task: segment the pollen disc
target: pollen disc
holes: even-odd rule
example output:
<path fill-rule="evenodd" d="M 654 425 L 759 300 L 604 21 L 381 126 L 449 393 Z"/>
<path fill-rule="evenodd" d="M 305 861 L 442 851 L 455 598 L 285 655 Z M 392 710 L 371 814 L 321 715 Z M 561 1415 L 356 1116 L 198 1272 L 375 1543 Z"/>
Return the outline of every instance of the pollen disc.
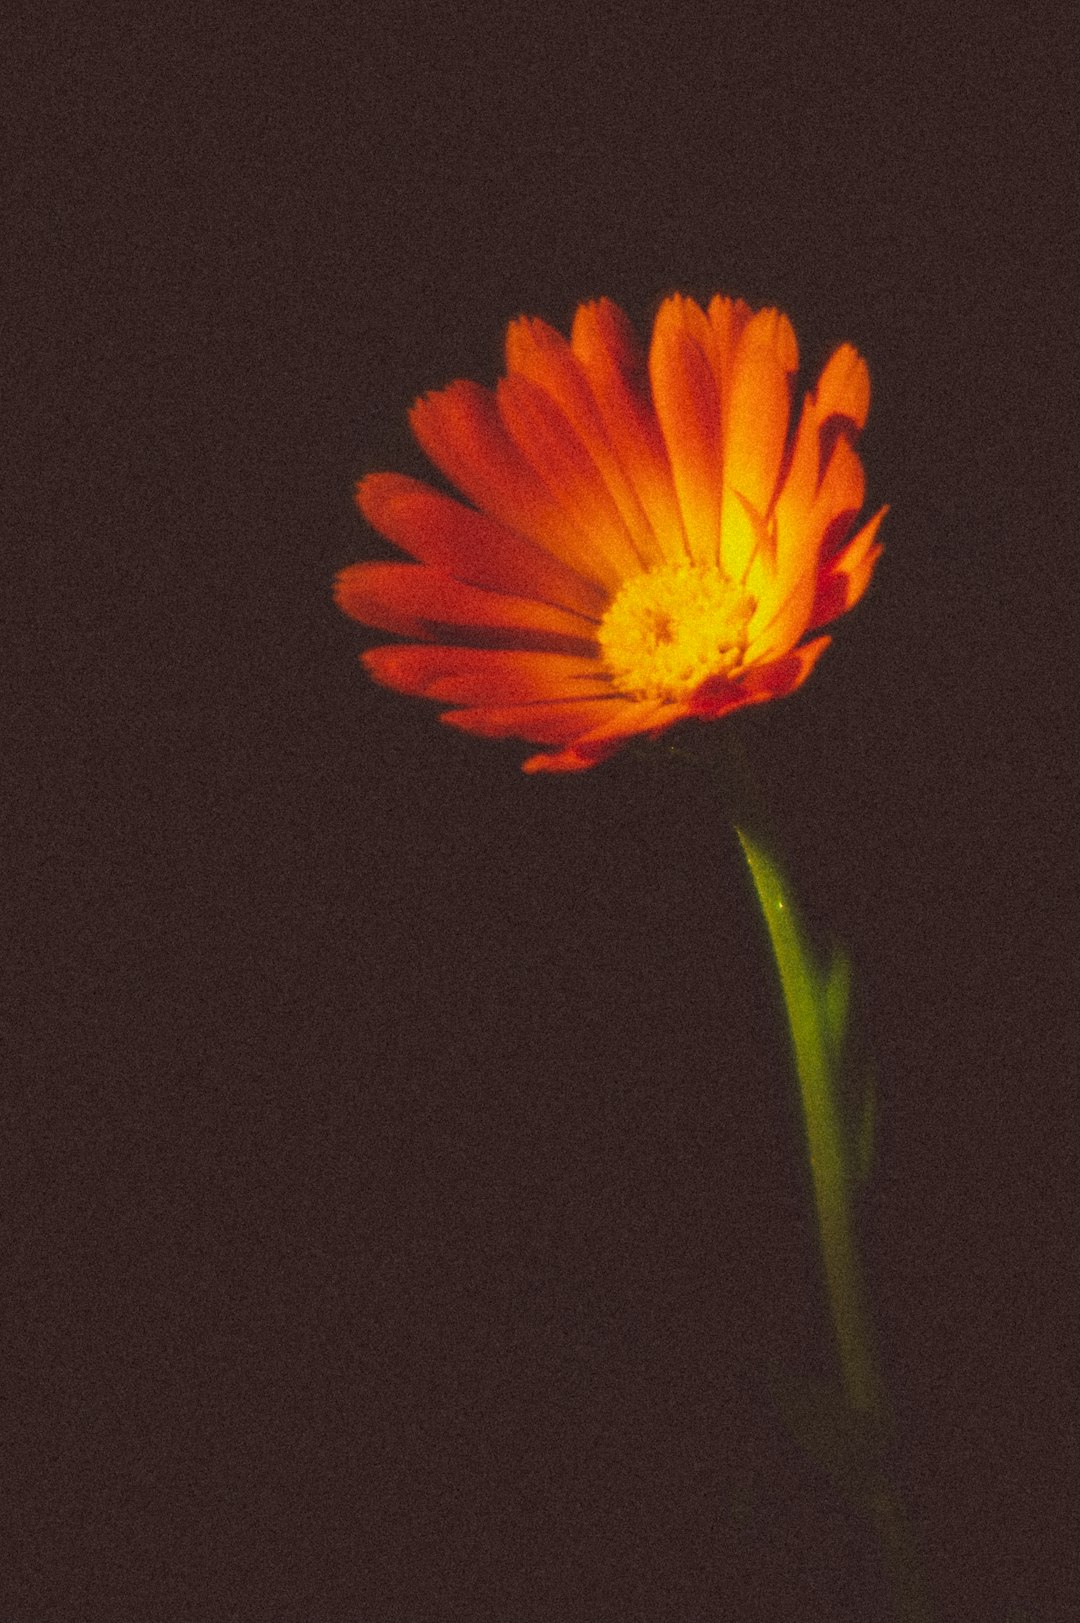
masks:
<path fill-rule="evenodd" d="M 740 668 L 747 644 L 747 627 L 756 606 L 754 599 L 713 565 L 666 565 L 629 578 L 611 603 L 597 634 L 606 665 L 621 692 L 642 699 L 678 700 L 687 697 L 708 677 L 730 674 Z"/>

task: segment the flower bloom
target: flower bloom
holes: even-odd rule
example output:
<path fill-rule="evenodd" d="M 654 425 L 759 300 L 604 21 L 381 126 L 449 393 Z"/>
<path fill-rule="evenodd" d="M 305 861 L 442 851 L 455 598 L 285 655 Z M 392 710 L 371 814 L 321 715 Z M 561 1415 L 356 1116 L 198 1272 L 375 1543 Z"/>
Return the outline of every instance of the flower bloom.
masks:
<path fill-rule="evenodd" d="M 716 295 L 707 308 L 676 294 L 658 310 L 647 358 L 622 312 L 608 299 L 582 305 L 568 341 L 546 323 L 523 316 L 507 328 L 505 376 L 493 392 L 462 380 L 418 400 L 409 415 L 414 434 L 428 457 L 473 507 L 397 473 L 373 473 L 357 486 L 357 503 L 372 527 L 419 562 L 354 564 L 338 575 L 335 600 L 348 615 L 411 640 L 372 649 L 361 658 L 378 682 L 450 705 L 441 719 L 468 732 L 548 746 L 524 762 L 525 771 L 586 769 L 609 756 L 634 734 L 655 734 L 686 718 L 716 719 L 744 706 L 787 695 L 801 685 L 832 638 L 815 633 L 859 601 L 882 550 L 876 538 L 884 507 L 852 534 L 864 501 L 864 473 L 854 447 L 869 408 L 869 374 L 863 358 L 846 342 L 832 354 L 790 434 L 791 383 L 798 364 L 797 339 L 786 315 Z"/>

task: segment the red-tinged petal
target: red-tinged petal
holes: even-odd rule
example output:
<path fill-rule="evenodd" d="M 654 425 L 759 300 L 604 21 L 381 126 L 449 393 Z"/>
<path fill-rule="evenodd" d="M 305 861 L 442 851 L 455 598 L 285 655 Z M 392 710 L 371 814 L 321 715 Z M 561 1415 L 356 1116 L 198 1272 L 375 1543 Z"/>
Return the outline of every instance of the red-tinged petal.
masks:
<path fill-rule="evenodd" d="M 691 560 L 698 563 L 716 564 L 720 558 L 722 491 L 721 397 L 710 356 L 712 341 L 706 316 L 695 302 L 676 295 L 664 301 L 656 317 L 649 357 L 653 396 L 670 461 Z"/>
<path fill-rule="evenodd" d="M 842 513 L 857 514 L 862 508 L 865 498 L 865 476 L 860 459 L 847 438 L 841 437 L 836 441 L 823 475 L 810 517 L 811 527 L 820 527 L 821 531 Z"/>
<path fill-rule="evenodd" d="M 609 721 L 576 739 L 568 749 L 556 754 L 549 753 L 532 756 L 523 763 L 523 771 L 530 773 L 541 771 L 580 771 L 598 764 L 616 752 L 629 737 L 646 733 L 655 734 L 672 726 L 690 713 L 687 705 L 657 702 L 645 703 L 632 702 Z"/>
<path fill-rule="evenodd" d="M 357 486 L 357 502 L 365 517 L 379 533 L 411 555 L 476 586 L 537 598 L 599 622 L 609 599 L 601 589 L 543 549 L 487 515 L 478 513 L 419 481 L 393 473 L 371 474 Z"/>
<path fill-rule="evenodd" d="M 724 476 L 726 492 L 737 492 L 741 502 L 763 518 L 771 511 L 787 445 L 790 404 L 790 375 L 798 366 L 797 343 L 790 322 L 776 310 L 757 311 L 742 332 L 735 355 L 725 419 L 724 448 Z M 722 561 L 727 574 L 740 579 L 749 561 L 740 524 L 729 524 L 735 504 L 725 498 Z"/>
<path fill-rule="evenodd" d="M 830 568 L 834 571 L 850 570 L 861 566 L 872 550 L 877 546 L 878 550 L 883 550 L 876 542 L 877 533 L 884 518 L 889 510 L 888 505 L 883 505 L 859 530 L 846 545 L 831 561 Z"/>
<path fill-rule="evenodd" d="M 859 563 L 853 564 L 847 574 L 847 589 L 840 612 L 846 612 L 856 605 L 867 589 L 873 576 L 878 559 L 884 553 L 884 546 L 878 542 Z M 811 629 L 817 629 L 813 623 Z"/>
<path fill-rule="evenodd" d="M 522 762 L 522 771 L 528 774 L 532 774 L 543 771 L 550 772 L 575 772 L 589 770 L 602 762 L 608 756 L 584 756 L 571 748 L 560 752 L 545 751 L 529 757 Z M 619 741 L 614 741 L 610 747 L 609 754 L 615 754 L 619 747 Z"/>
<path fill-rule="evenodd" d="M 796 626 L 790 640 L 796 641 L 806 628 L 813 601 L 813 580 L 819 570 L 824 540 L 830 531 L 843 534 L 862 507 L 865 494 L 865 480 L 860 460 L 847 439 L 841 436 L 836 441 L 826 470 L 810 510 L 802 513 L 778 503 L 776 515 L 776 540 L 774 586 L 774 602 L 785 605 L 784 627 Z M 769 646 L 774 649 L 778 645 L 770 634 Z M 796 624 L 804 608 L 807 618 Z"/>
<path fill-rule="evenodd" d="M 814 504 L 819 480 L 830 464 L 838 432 L 850 443 L 866 422 L 870 398 L 869 373 L 865 362 L 851 344 L 840 345 L 828 360 L 815 389 L 804 402 L 791 459 L 776 501 L 777 522 L 790 533 L 798 531 Z"/>
<path fill-rule="evenodd" d="M 504 524 L 543 547 L 602 590 L 616 592 L 623 576 L 574 524 L 514 442 L 489 391 L 467 382 L 458 382 L 416 401 L 409 416 L 418 442 L 440 470 L 476 504 Z"/>
<path fill-rule="evenodd" d="M 694 695 L 691 704 L 692 712 L 703 719 L 716 719 L 746 705 L 760 703 L 785 696 L 801 686 L 832 639 L 827 635 L 788 651 L 778 659 L 751 669 L 738 679 L 718 677 L 703 683 Z"/>
<path fill-rule="evenodd" d="M 534 468 L 576 531 L 587 536 L 593 553 L 604 560 L 606 576 L 620 580 L 641 572 L 644 563 L 595 462 L 557 405 L 540 387 L 516 373 L 500 380 L 495 396 L 504 424 L 526 460 Z"/>
<path fill-rule="evenodd" d="M 812 630 L 828 623 L 854 607 L 864 593 L 872 577 L 877 561 L 884 549 L 876 540 L 877 531 L 888 509 L 883 506 L 834 558 L 819 577 L 808 628 Z"/>
<path fill-rule="evenodd" d="M 545 650 L 595 657 L 594 624 L 559 608 L 526 598 L 512 597 L 466 584 L 441 570 L 415 564 L 369 563 L 353 565 L 338 574 L 334 596 L 341 609 L 363 623 L 402 635 L 436 641 L 492 647 Z"/>
<path fill-rule="evenodd" d="M 521 317 L 509 324 L 506 341 L 507 370 L 539 388 L 555 404 L 595 464 L 633 542 L 640 568 L 661 561 L 662 553 L 639 498 L 616 453 L 582 365 L 564 336 L 538 318 Z"/>
<path fill-rule="evenodd" d="M 607 699 L 585 699 L 578 701 L 553 701 L 492 707 L 481 707 L 448 711 L 441 715 L 441 720 L 462 730 L 493 738 L 515 737 L 541 744 L 567 744 L 599 725 L 615 713 L 615 707 L 630 708 L 635 702 L 614 697 Z"/>
<path fill-rule="evenodd" d="M 678 562 L 687 556 L 685 536 L 666 448 L 650 396 L 645 356 L 625 315 L 612 301 L 605 299 L 579 307 L 572 326 L 571 349 L 586 378 L 614 450 L 642 506 L 656 540 L 657 554 L 653 563 Z"/>
<path fill-rule="evenodd" d="M 462 705 L 501 706 L 554 701 L 576 701 L 611 697 L 611 683 L 598 660 L 558 654 L 407 644 L 374 648 L 362 656 L 365 666 L 378 681 L 399 691 L 437 701 Z"/>

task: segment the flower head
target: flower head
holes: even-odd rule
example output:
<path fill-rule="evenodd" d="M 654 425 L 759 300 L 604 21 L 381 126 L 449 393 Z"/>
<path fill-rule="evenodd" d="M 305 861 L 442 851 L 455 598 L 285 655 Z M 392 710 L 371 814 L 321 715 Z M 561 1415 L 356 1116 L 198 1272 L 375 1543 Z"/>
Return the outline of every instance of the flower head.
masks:
<path fill-rule="evenodd" d="M 833 352 L 790 433 L 791 383 L 799 355 L 788 317 L 716 295 L 706 309 L 678 294 L 660 305 L 646 359 L 623 312 L 606 299 L 578 308 L 569 342 L 541 320 L 520 317 L 506 332 L 506 373 L 493 392 L 462 380 L 415 402 L 410 423 L 423 450 L 472 507 L 405 476 L 377 472 L 359 483 L 357 504 L 375 529 L 419 562 L 355 564 L 336 579 L 336 602 L 357 620 L 410 639 L 363 654 L 369 673 L 389 687 L 451 705 L 441 719 L 466 731 L 549 746 L 524 762 L 525 770 L 581 770 L 602 761 L 634 734 L 654 734 L 690 716 L 708 720 L 789 693 L 803 682 L 832 638 L 813 634 L 853 606 L 865 590 L 882 549 L 876 538 L 884 507 L 855 531 L 864 498 L 864 474 L 854 446 L 869 409 L 867 364 L 848 343 Z"/>

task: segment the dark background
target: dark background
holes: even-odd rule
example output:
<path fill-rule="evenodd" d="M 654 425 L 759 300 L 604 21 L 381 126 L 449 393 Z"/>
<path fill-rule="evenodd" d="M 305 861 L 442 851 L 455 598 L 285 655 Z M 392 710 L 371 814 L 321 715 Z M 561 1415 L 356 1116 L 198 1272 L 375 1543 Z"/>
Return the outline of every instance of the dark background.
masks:
<path fill-rule="evenodd" d="M 506 320 L 529 311 L 566 329 L 579 301 L 609 294 L 646 330 L 665 293 L 726 291 L 788 310 L 801 339 L 804 385 L 844 337 L 869 357 L 875 399 L 863 446 L 871 503 L 892 503 L 876 582 L 803 692 L 738 720 L 783 829 L 811 919 L 851 942 L 881 1077 L 880 1163 L 865 1212 L 867 1253 L 899 1429 L 898 1456 L 943 1620 L 1077 1618 L 1075 964 L 1068 952 L 1076 707 L 1068 647 L 1074 523 L 1068 186 L 1077 150 L 1067 39 L 1033 17 L 982 25 L 936 14 L 668 8 L 616 21 L 381 1 L 369 7 L 96 12 L 17 24 L 5 74 L 27 95 L 8 174 L 19 289 L 7 341 L 16 412 L 8 482 L 25 505 L 10 550 L 29 567 L 7 603 L 20 670 L 13 692 L 3 1193 L 8 1279 L 5 1621 L 235 1619 L 239 1623 L 635 1623 L 888 1617 L 874 1557 L 853 1517 L 776 1418 L 765 1370 L 831 1370 L 797 1122 L 769 962 L 730 829 L 702 781 L 625 756 L 578 778 L 523 778 L 520 749 L 454 735 L 430 707 L 369 685 L 354 656 L 372 640 L 331 606 L 334 571 L 386 551 L 351 508 L 353 481 L 376 467 L 427 473 L 404 420 L 412 397 L 460 376 L 495 382 Z"/>

